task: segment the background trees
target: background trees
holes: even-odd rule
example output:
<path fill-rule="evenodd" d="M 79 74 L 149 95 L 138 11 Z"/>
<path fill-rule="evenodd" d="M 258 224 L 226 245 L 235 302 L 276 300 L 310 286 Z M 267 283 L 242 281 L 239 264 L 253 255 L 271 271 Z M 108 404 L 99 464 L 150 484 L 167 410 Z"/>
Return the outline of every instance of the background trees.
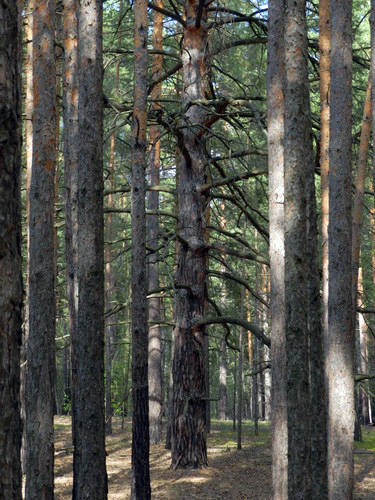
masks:
<path fill-rule="evenodd" d="M 142 66 L 135 61 L 133 4 L 125 0 L 105 2 L 103 13 L 103 60 L 101 64 L 100 7 L 90 2 L 64 2 L 64 124 L 57 118 L 56 130 L 64 136 L 56 155 L 57 171 L 53 188 L 56 198 L 48 207 L 48 222 L 53 220 L 56 257 L 49 277 L 56 275 L 56 377 L 53 381 L 57 411 L 73 412 L 77 470 L 81 457 L 80 422 L 92 422 L 85 411 L 100 417 L 93 425 L 100 435 L 87 449 L 97 450 L 101 496 L 105 494 L 103 403 L 105 374 L 107 418 L 142 408 L 131 396 L 131 361 L 142 373 L 142 401 L 146 396 L 145 368 L 146 298 L 148 282 L 151 308 L 157 307 L 149 337 L 158 339 L 153 399 L 158 400 L 153 429 L 155 440 L 160 438 L 160 415 L 170 401 L 175 406 L 170 419 L 173 436 L 173 467 L 206 463 L 204 440 L 209 416 L 266 418 L 269 405 L 266 380 L 270 372 L 268 348 L 272 341 L 273 394 L 275 483 L 280 484 L 276 494 L 282 499 L 287 487 L 287 405 L 298 423 L 307 424 L 310 399 L 293 409 L 294 393 L 310 379 L 316 390 L 310 394 L 315 416 L 324 421 L 321 368 L 322 358 L 319 325 L 319 286 L 321 262 L 316 266 L 314 199 L 325 208 L 317 214 L 326 220 L 327 168 L 318 159 L 327 155 L 327 116 L 320 117 L 320 102 L 329 103 L 327 86 L 318 87 L 329 72 L 319 54 L 318 23 L 321 16 L 320 43 L 323 51 L 326 2 L 297 2 L 284 17 L 284 3 L 240 2 L 159 2 L 149 4 L 148 21 L 149 42 L 140 41 Z M 356 157 L 369 62 L 369 32 L 365 2 L 355 0 L 353 72 L 355 91 L 352 128 L 345 133 Z M 373 301 L 369 210 L 364 210 L 361 261 L 363 272 L 362 313 Z M 154 174 L 141 189 L 138 224 L 128 194 L 137 192 L 138 169 L 131 169 L 131 153 L 141 144 L 138 178 L 143 181 L 145 165 L 153 165 Z M 103 319 L 110 330 L 105 373 L 103 363 Z M 243 378 L 239 372 L 240 327 L 249 340 L 243 343 Z M 372 206 L 373 187 L 366 178 L 364 198 L 365 207 Z M 141 260 L 134 266 L 131 286 L 131 249 L 141 248 Z M 110 278 L 103 289 L 103 244 Z M 142 120 L 132 95 L 134 86 L 137 97 L 142 90 Z M 87 390 L 92 396 L 90 407 L 79 409 Z M 322 249 L 327 248 L 327 229 L 318 233 Z M 71 349 L 73 399 L 70 394 L 69 355 Z M 308 432 L 303 427 L 301 444 L 309 448 Z M 63 146 L 66 175 L 63 181 L 60 166 Z M 145 201 L 146 197 L 149 235 L 145 241 Z M 174 389 L 166 390 L 171 369 L 174 374 Z M 43 44 L 29 44 L 38 58 Z M 370 396 L 372 382 L 358 382 Z M 311 443 L 325 442 L 318 430 Z M 266 45 L 268 36 L 268 81 L 266 85 Z M 361 363 L 361 371 L 372 372 L 372 365 Z M 371 330 L 372 316 L 366 312 L 365 320 Z M 103 233 L 102 200 L 107 224 Z M 285 331 L 291 344 L 284 352 Z M 143 266 L 145 256 L 149 265 L 148 277 Z M 322 258 L 323 273 L 326 277 L 326 257 Z M 288 193 L 284 212 L 284 183 Z M 369 360 L 374 347 L 368 341 Z M 192 436 L 197 437 L 197 444 L 190 446 Z M 108 300 L 103 313 L 104 291 Z M 38 196 L 48 185 L 37 188 Z M 289 41 L 284 52 L 284 36 Z M 308 353 L 307 332 L 311 336 Z M 307 79 L 311 90 L 307 98 Z"/>

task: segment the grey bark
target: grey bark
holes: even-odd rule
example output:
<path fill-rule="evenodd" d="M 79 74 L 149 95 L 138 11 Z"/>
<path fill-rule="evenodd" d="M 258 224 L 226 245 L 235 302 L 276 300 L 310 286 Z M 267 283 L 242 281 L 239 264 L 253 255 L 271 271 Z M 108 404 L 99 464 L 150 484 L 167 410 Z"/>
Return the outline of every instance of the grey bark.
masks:
<path fill-rule="evenodd" d="M 28 335 L 27 358 L 26 399 L 26 481 L 25 494 L 27 499 L 43 498 L 53 498 L 53 477 L 54 455 L 53 432 L 54 382 L 55 361 L 54 356 L 55 324 L 55 310 L 56 306 L 55 289 L 54 205 L 56 146 L 56 92 L 56 77 L 54 44 L 55 34 L 55 2 L 42 1 L 34 6 L 33 21 L 33 114 L 32 161 L 29 192 L 29 216 L 28 220 L 29 246 L 28 274 L 29 278 L 28 297 Z"/>
<path fill-rule="evenodd" d="M 94 0 L 86 0 L 76 12 L 78 23 L 78 30 L 70 33 L 70 43 L 74 43 L 77 35 L 77 79 L 74 83 L 78 85 L 78 112 L 76 102 L 71 110 L 73 114 L 67 117 L 66 128 L 72 119 L 73 126 L 78 123 L 79 137 L 74 136 L 70 139 L 78 141 L 73 147 L 70 169 L 71 178 L 70 182 L 72 201 L 73 233 L 72 237 L 75 325 L 71 333 L 72 371 L 72 418 L 74 451 L 73 460 L 73 491 L 72 495 L 74 499 L 88 498 L 103 499 L 107 497 L 107 479 L 105 462 L 104 405 L 104 326 L 103 322 L 104 306 L 103 217 L 102 110 L 102 3 Z M 76 4 L 70 8 L 77 8 Z"/>
<path fill-rule="evenodd" d="M 287 404 L 288 420 L 288 497 L 295 499 L 306 500 L 311 497 L 310 408 L 309 385 L 308 318 L 308 285 L 307 236 L 306 217 L 307 213 L 306 196 L 306 181 L 309 167 L 313 162 L 310 113 L 309 106 L 307 33 L 304 0 L 286 1 L 284 41 L 285 45 L 285 80 L 284 165 L 285 198 L 284 211 L 285 283 L 285 315 Z"/>
<path fill-rule="evenodd" d="M 328 409 L 327 437 L 328 441 L 328 476 L 329 498 L 336 500 L 351 499 L 353 494 L 353 437 L 355 417 L 354 406 L 354 383 L 353 379 L 354 359 L 354 334 L 352 327 L 351 260 L 352 221 L 351 210 L 351 132 L 352 46 L 352 27 L 351 22 L 352 4 L 350 0 L 341 1 L 331 0 L 331 41 L 330 136 L 329 205 L 330 216 L 328 232 L 329 240 L 329 285 L 328 316 L 329 330 L 325 340 L 325 357 Z"/>
<path fill-rule="evenodd" d="M 287 455 L 288 451 L 287 432 L 286 373 L 286 363 L 284 343 L 284 313 L 285 309 L 284 272 L 284 151 L 283 145 L 284 131 L 284 98 L 282 82 L 283 76 L 284 42 L 284 0 L 273 0 L 269 2 L 268 19 L 268 51 L 267 74 L 268 114 L 269 190 L 270 246 L 270 293 L 271 315 L 271 334 L 272 344 L 270 353 L 272 368 L 272 450 L 273 499 L 282 500 L 287 498 Z"/>
<path fill-rule="evenodd" d="M 20 359 L 23 292 L 21 258 L 21 203 L 20 199 L 21 149 L 21 75 L 20 4 L 12 1 L 6 7 L 3 3 L 0 7 L 0 35 L 2 42 L 0 50 L 1 71 L 0 76 L 0 93 L 1 111 L 0 126 L 1 134 L 0 159 L 0 329 L 0 408 L 0 498 L 20 500 L 22 495 L 21 468 L 21 437 L 22 427 L 20 411 Z"/>

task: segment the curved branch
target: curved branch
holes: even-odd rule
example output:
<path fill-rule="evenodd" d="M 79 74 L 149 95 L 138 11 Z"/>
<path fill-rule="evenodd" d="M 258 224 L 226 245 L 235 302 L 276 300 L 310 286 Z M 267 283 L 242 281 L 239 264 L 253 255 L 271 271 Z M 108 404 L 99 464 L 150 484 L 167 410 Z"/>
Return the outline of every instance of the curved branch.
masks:
<path fill-rule="evenodd" d="M 196 326 L 201 326 L 213 324 L 223 324 L 228 323 L 237 325 L 249 331 L 255 335 L 265 345 L 269 347 L 271 346 L 271 339 L 265 335 L 263 331 L 256 325 L 243 319 L 233 317 L 225 316 L 221 316 L 217 317 L 207 317 L 200 320 L 196 322 Z"/>

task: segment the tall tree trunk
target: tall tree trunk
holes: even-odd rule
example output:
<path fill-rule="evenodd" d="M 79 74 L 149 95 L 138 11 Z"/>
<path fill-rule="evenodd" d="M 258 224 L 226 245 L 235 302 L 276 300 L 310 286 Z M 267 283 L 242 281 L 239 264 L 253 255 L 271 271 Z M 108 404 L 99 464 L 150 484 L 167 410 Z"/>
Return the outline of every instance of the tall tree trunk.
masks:
<path fill-rule="evenodd" d="M 136 0 L 134 6 L 134 100 L 132 134 L 132 189 L 131 193 L 132 261 L 131 283 L 132 287 L 132 398 L 133 404 L 132 427 L 132 463 L 131 496 L 133 500 L 146 500 L 151 498 L 149 467 L 149 424 L 148 401 L 148 347 L 146 257 L 145 247 L 146 239 L 145 190 L 147 106 L 147 0 Z"/>
<path fill-rule="evenodd" d="M 54 382 L 55 363 L 54 354 L 55 328 L 55 263 L 54 230 L 54 204 L 56 145 L 56 76 L 54 43 L 55 37 L 55 2 L 42 1 L 34 5 L 33 24 L 33 132 L 32 161 L 29 196 L 29 252 L 28 273 L 29 277 L 28 306 L 29 330 L 27 352 L 26 413 L 26 498 L 30 500 L 36 498 L 53 498 L 53 477 L 54 455 L 53 436 Z"/>
<path fill-rule="evenodd" d="M 148 299 L 149 339 L 148 355 L 149 359 L 149 406 L 150 440 L 151 444 L 156 444 L 160 442 L 162 437 L 162 383 L 161 354 L 161 329 L 159 325 L 161 316 L 161 301 L 157 294 Z M 158 237 L 159 229 L 157 212 L 159 208 L 159 192 L 151 191 L 148 196 L 148 209 L 156 214 L 148 215 L 147 236 L 147 243 L 150 254 L 148 260 L 148 284 L 149 290 L 159 289 L 159 268 Z M 160 127 L 156 125 L 151 125 L 149 134 L 150 146 L 149 175 L 150 177 L 149 186 L 158 186 L 160 181 L 160 156 L 161 144 L 159 139 L 160 133 Z M 163 14 L 155 10 L 154 14 L 153 37 L 153 50 L 162 51 L 163 19 Z M 155 82 L 161 75 L 163 59 L 161 53 L 152 55 L 152 78 Z M 161 82 L 153 87 L 151 94 L 152 102 L 151 106 L 153 110 L 161 109 L 158 101 L 161 97 Z M 161 8 L 163 7 L 163 0 L 157 0 L 156 5 Z"/>
<path fill-rule="evenodd" d="M 284 67 L 283 63 L 284 55 L 284 0 L 270 0 L 268 12 L 268 52 L 267 75 L 268 114 L 269 202 L 270 236 L 270 282 L 271 326 L 272 402 L 272 455 L 273 499 L 278 500 L 285 500 L 288 496 L 288 470 L 287 411 L 286 388 L 286 363 L 284 343 L 285 312 L 284 267 L 284 151 L 283 143 L 284 135 L 284 96 L 282 87 Z"/>
<path fill-rule="evenodd" d="M 325 341 L 325 359 L 328 403 L 328 422 L 327 426 L 328 452 L 328 476 L 329 498 L 340 500 L 353 498 L 353 463 L 354 399 L 353 365 L 354 361 L 354 333 L 352 328 L 351 257 L 351 246 L 347 244 L 352 238 L 351 197 L 351 119 L 352 40 L 351 25 L 352 2 L 348 0 L 343 1 L 331 0 L 331 51 L 330 124 L 329 211 L 330 215 L 328 235 L 329 239 L 329 269 L 328 332 Z"/>
<path fill-rule="evenodd" d="M 73 135 L 69 140 L 77 141 L 71 152 L 70 165 L 72 206 L 74 283 L 75 319 L 76 324 L 72 332 L 71 344 L 72 354 L 72 410 L 74 454 L 73 459 L 73 499 L 84 498 L 107 498 L 107 479 L 105 463 L 104 378 L 104 279 L 103 244 L 103 180 L 102 147 L 102 3 L 97 0 L 88 0 L 75 12 L 76 4 L 68 4 L 75 28 L 74 16 L 77 15 L 78 25 L 77 65 L 72 70 L 78 69 L 78 75 L 71 81 L 72 115 L 68 116 L 66 126 L 78 119 L 79 137 Z M 65 36 L 66 42 L 70 44 L 73 51 L 77 32 L 74 31 Z M 74 92 L 78 83 L 78 97 Z"/>
<path fill-rule="evenodd" d="M 288 418 L 288 498 L 299 499 L 309 499 L 311 494 L 310 413 L 309 380 L 308 319 L 308 309 L 307 276 L 310 263 L 307 262 L 307 229 L 306 182 L 309 167 L 313 164 L 313 157 L 309 103 L 307 31 L 304 0 L 286 1 L 285 24 L 285 80 L 284 169 L 285 195 L 284 218 L 285 274 L 285 317 L 287 402 Z"/>
<path fill-rule="evenodd" d="M 0 428 L 0 498 L 20 500 L 22 496 L 21 465 L 21 439 L 22 427 L 20 409 L 20 352 L 22 333 L 22 306 L 23 296 L 21 254 L 21 201 L 20 197 L 21 173 L 21 27 L 20 19 L 21 11 L 21 2 L 15 1 L 0 5 L 0 34 L 2 42 L 0 53 L 1 66 L 0 81 L 1 122 L 0 173 L 0 291 L 0 397 L 1 405 Z"/>
<path fill-rule="evenodd" d="M 176 290 L 175 303 L 175 348 L 173 366 L 173 412 L 172 435 L 172 468 L 207 465 L 206 430 L 206 395 L 204 342 L 205 326 L 195 326 L 196 321 L 204 317 L 207 289 L 206 283 L 207 279 L 206 221 L 205 214 L 207 196 L 200 193 L 199 187 L 205 182 L 205 150 L 202 126 L 205 122 L 205 111 L 201 106 L 191 105 L 184 113 L 180 140 L 181 158 L 178 192 L 178 223 L 177 232 L 178 242 L 177 255 L 176 284 L 180 287 Z M 192 100 L 204 98 L 206 85 L 206 53 L 207 47 L 206 8 L 203 1 L 189 0 L 185 2 L 184 17 L 185 21 L 182 57 L 184 84 L 182 98 L 183 109 Z"/>
<path fill-rule="evenodd" d="M 71 382 L 69 386 L 69 401 L 73 408 L 76 404 L 72 401 L 75 393 L 71 388 L 76 385 L 76 376 L 77 372 L 76 357 L 72 342 L 76 337 L 76 317 L 78 305 L 77 272 L 77 214 L 78 158 L 79 135 L 78 128 L 78 55 L 77 51 L 78 35 L 78 21 L 77 16 L 78 0 L 64 0 L 63 20 L 64 55 L 63 78 L 63 144 L 64 166 L 65 200 L 65 245 L 67 298 L 68 306 L 68 320 L 70 341 L 71 369 Z M 74 419 L 72 419 L 72 425 L 73 445 L 75 442 L 75 436 Z"/>

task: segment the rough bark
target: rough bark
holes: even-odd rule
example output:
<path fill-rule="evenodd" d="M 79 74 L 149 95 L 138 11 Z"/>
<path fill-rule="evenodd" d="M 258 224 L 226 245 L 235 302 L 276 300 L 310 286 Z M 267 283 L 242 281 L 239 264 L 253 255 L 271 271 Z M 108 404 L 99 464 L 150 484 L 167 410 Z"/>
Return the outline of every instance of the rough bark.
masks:
<path fill-rule="evenodd" d="M 33 113 L 32 117 L 33 125 L 32 163 L 30 176 L 28 229 L 29 233 L 29 250 L 28 273 L 29 278 L 28 297 L 28 314 L 29 326 L 27 354 L 26 407 L 26 487 L 25 494 L 27 499 L 41 498 L 53 498 L 53 476 L 54 456 L 53 433 L 54 381 L 55 362 L 54 356 L 55 322 L 55 272 L 54 205 L 56 147 L 56 93 L 56 76 L 54 43 L 55 35 L 55 2 L 42 1 L 34 5 L 33 20 Z"/>
<path fill-rule="evenodd" d="M 185 22 L 182 55 L 183 88 L 182 97 L 182 105 L 185 110 L 183 117 L 183 127 L 180 140 L 181 160 L 178 190 L 177 257 L 177 266 L 175 276 L 175 284 L 184 286 L 176 289 L 175 302 L 175 346 L 173 366 L 173 411 L 172 434 L 172 468 L 185 467 L 198 467 L 207 464 L 206 431 L 206 394 L 204 342 L 205 327 L 196 325 L 197 320 L 204 318 L 207 289 L 206 281 L 207 277 L 206 223 L 205 213 L 207 193 L 201 194 L 199 188 L 205 181 L 205 150 L 202 126 L 205 122 L 205 111 L 199 105 L 185 106 L 192 100 L 204 98 L 206 86 L 206 52 L 207 48 L 206 15 L 206 8 L 200 0 L 189 0 L 185 2 L 184 15 Z"/>
<path fill-rule="evenodd" d="M 2 42 L 0 50 L 1 71 L 0 78 L 0 100 L 1 104 L 0 123 L 1 136 L 0 157 L 0 263 L 0 398 L 1 414 L 0 418 L 0 498 L 20 500 L 22 496 L 21 467 L 21 438 L 22 428 L 20 410 L 20 358 L 23 290 L 22 283 L 21 250 L 21 211 L 20 190 L 21 158 L 21 81 L 20 2 L 14 1 L 0 7 L 0 35 Z"/>
<path fill-rule="evenodd" d="M 77 249 L 76 261 L 73 252 L 74 273 L 75 327 L 72 332 L 71 344 L 72 354 L 72 411 L 74 452 L 73 457 L 73 498 L 107 498 L 107 479 L 105 463 L 104 402 L 104 286 L 103 227 L 102 103 L 102 3 L 97 0 L 84 0 L 77 11 L 71 10 L 71 16 L 77 15 L 78 25 L 78 32 L 72 32 L 66 40 L 73 45 L 77 41 L 77 79 L 74 83 L 78 83 L 78 114 L 70 116 L 68 120 L 78 120 L 79 137 L 70 138 L 77 141 L 71 161 L 71 192 L 73 207 L 76 203 L 76 212 L 73 216 L 73 222 L 76 226 L 73 233 L 73 247 Z M 72 113 L 76 113 L 76 108 L 72 107 Z M 77 102 L 73 99 L 72 106 Z"/>
<path fill-rule="evenodd" d="M 161 317 L 161 300 L 157 295 L 148 298 L 149 340 L 148 352 L 149 362 L 149 408 L 150 444 L 160 443 L 162 436 L 162 407 L 161 330 L 159 325 Z M 157 212 L 159 208 L 159 192 L 151 191 L 148 196 L 148 209 L 156 214 L 148 216 L 147 235 L 147 244 L 150 254 L 148 260 L 148 284 L 149 290 L 159 289 L 159 268 L 158 237 L 159 229 Z M 159 138 L 161 131 L 159 125 L 151 125 L 149 134 L 150 148 L 149 171 L 149 186 L 158 186 L 160 181 L 160 156 L 161 144 Z M 153 50 L 162 51 L 163 14 L 155 10 L 153 28 Z M 155 53 L 152 57 L 152 80 L 157 82 L 163 70 L 163 58 L 161 54 Z M 151 96 L 152 102 L 151 106 L 153 110 L 161 109 L 158 101 L 161 97 L 161 81 L 152 88 Z M 163 0 L 157 0 L 156 5 L 161 8 L 163 7 Z"/>
<path fill-rule="evenodd" d="M 306 182 L 309 167 L 313 162 L 310 113 L 309 106 L 307 31 L 305 13 L 305 0 L 286 1 L 284 41 L 285 45 L 285 84 L 284 88 L 285 104 L 284 143 L 284 183 L 285 193 L 284 216 L 285 278 L 285 318 L 288 438 L 288 492 L 289 498 L 305 500 L 311 497 L 310 409 L 309 386 L 308 317 L 308 308 L 307 277 L 309 266 L 307 259 Z"/>
<path fill-rule="evenodd" d="M 284 130 L 284 98 L 282 85 L 283 75 L 284 43 L 284 2 L 280 0 L 273 0 L 269 2 L 268 19 L 268 50 L 267 73 L 268 115 L 268 148 L 269 190 L 270 248 L 270 293 L 271 315 L 271 333 L 272 345 L 271 349 L 272 377 L 272 456 L 273 496 L 274 500 L 282 500 L 287 498 L 287 455 L 288 451 L 287 432 L 286 373 L 286 364 L 284 342 L 284 314 L 285 308 L 284 285 L 284 152 L 283 144 Z"/>
<path fill-rule="evenodd" d="M 331 0 L 331 45 L 330 128 L 329 209 L 330 216 L 328 233 L 329 241 L 329 269 L 328 334 L 325 339 L 325 359 L 328 405 L 327 437 L 328 441 L 328 476 L 329 498 L 336 500 L 351 499 L 353 492 L 353 437 L 355 416 L 354 407 L 354 383 L 353 379 L 354 347 L 354 333 L 352 327 L 351 258 L 351 245 L 347 245 L 352 239 L 351 192 L 351 139 L 352 39 L 351 24 L 352 2 L 348 0 L 343 1 Z"/>
<path fill-rule="evenodd" d="M 145 249 L 146 241 L 145 192 L 146 144 L 147 86 L 147 0 L 136 0 L 134 6 L 134 100 L 132 134 L 132 186 L 131 197 L 132 257 L 131 283 L 132 287 L 132 398 L 133 404 L 132 427 L 132 478 L 131 493 L 132 499 L 145 500 L 151 497 L 149 469 L 149 425 L 148 402 L 148 325 L 146 265 L 146 253 Z"/>

